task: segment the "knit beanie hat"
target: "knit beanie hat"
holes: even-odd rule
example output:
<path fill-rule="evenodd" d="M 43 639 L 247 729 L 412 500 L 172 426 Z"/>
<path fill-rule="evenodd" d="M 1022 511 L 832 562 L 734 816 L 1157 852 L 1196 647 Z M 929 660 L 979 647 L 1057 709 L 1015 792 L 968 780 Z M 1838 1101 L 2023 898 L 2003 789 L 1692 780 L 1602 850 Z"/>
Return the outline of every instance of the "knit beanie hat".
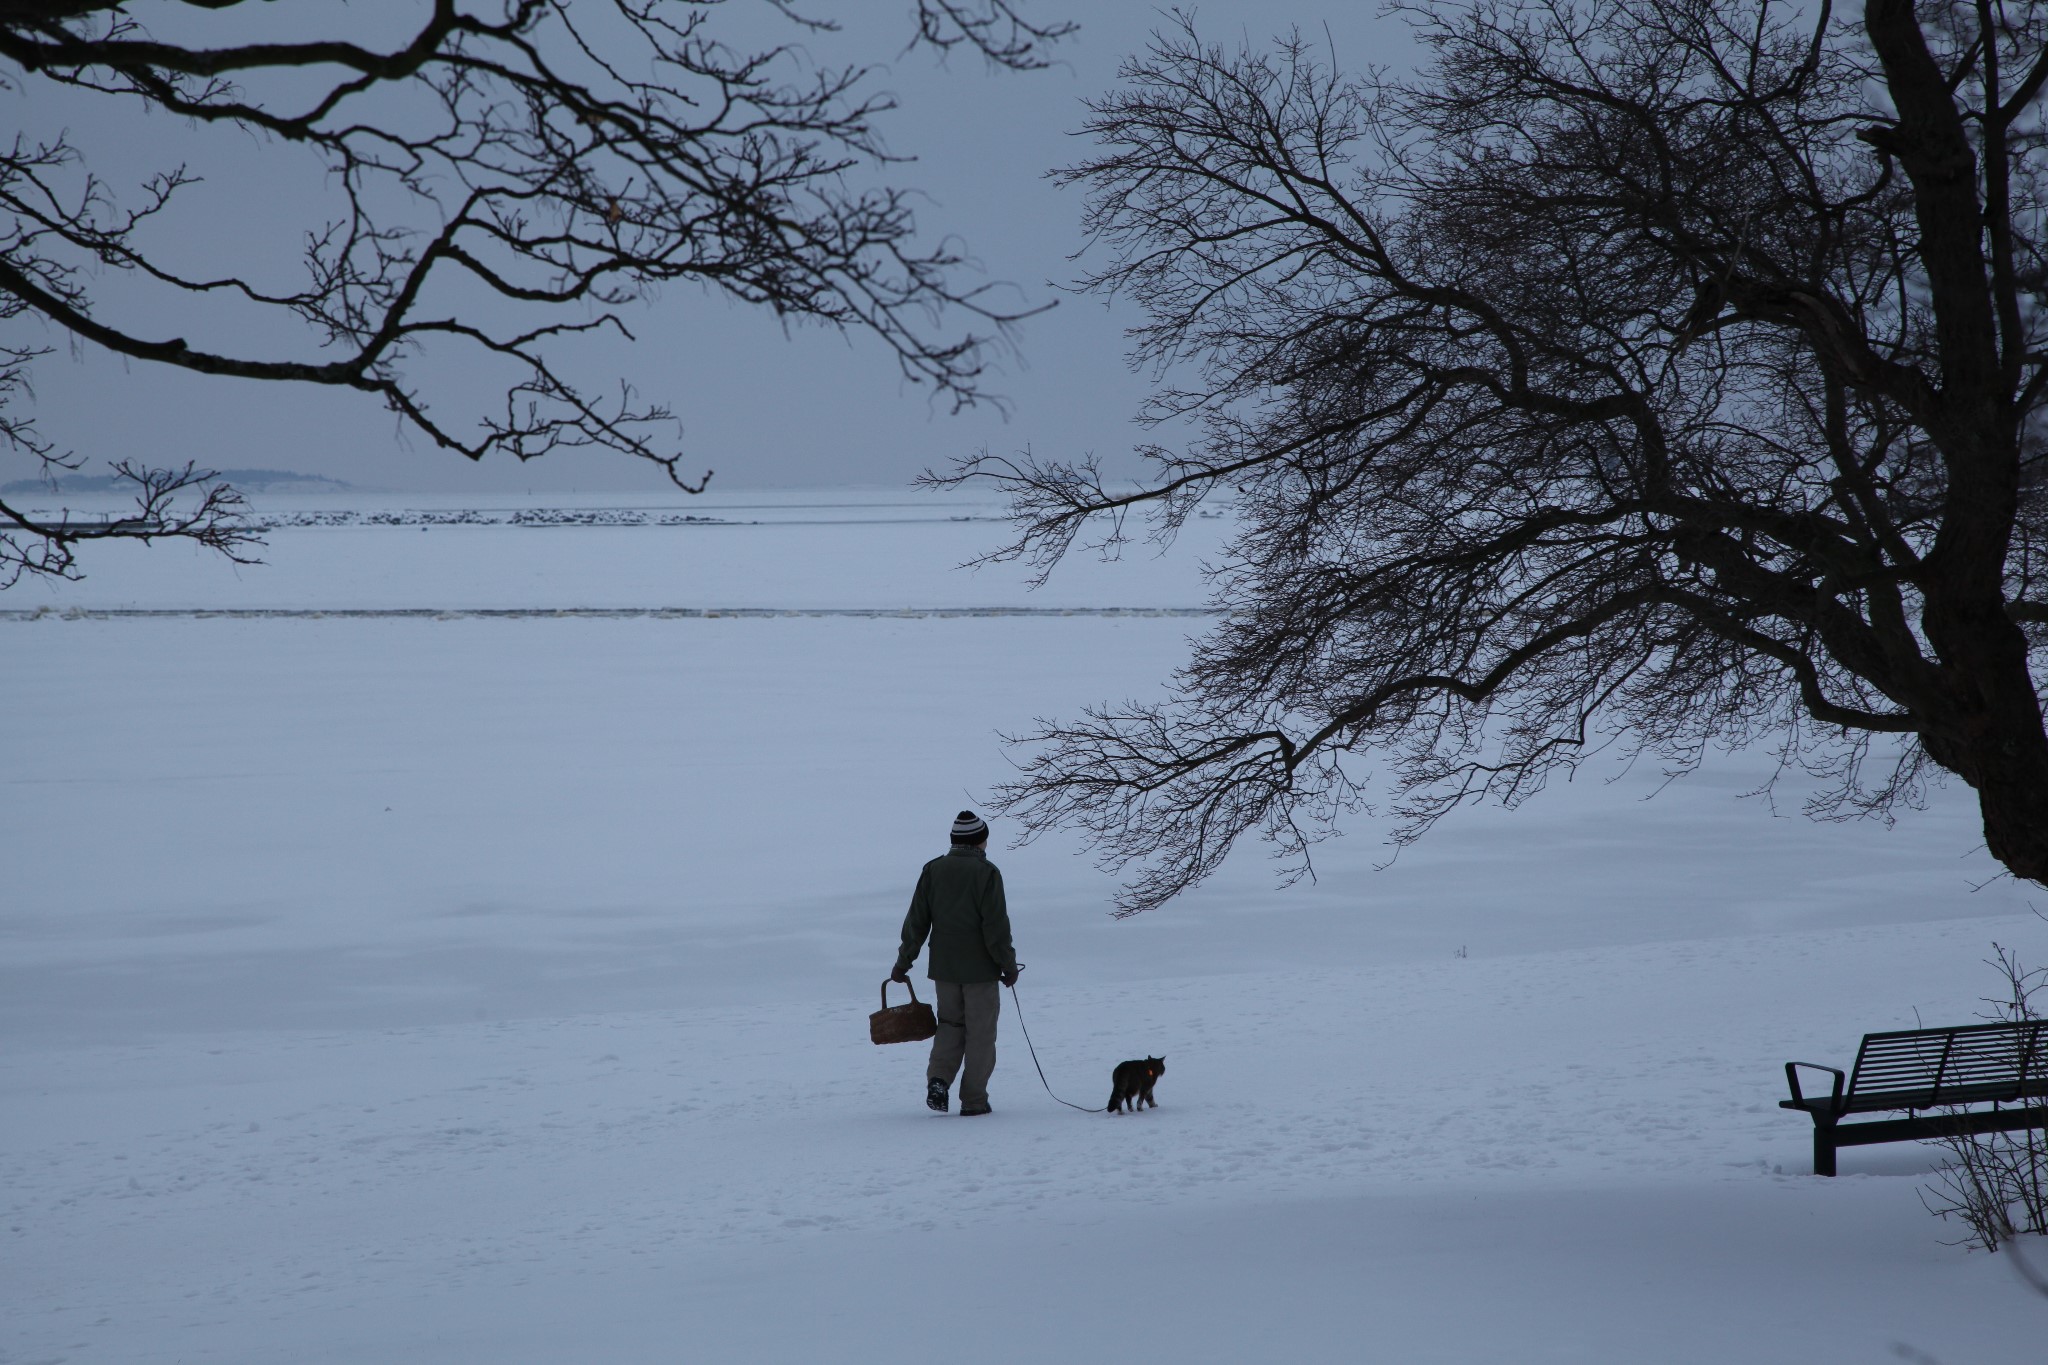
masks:
<path fill-rule="evenodd" d="M 970 810 L 962 810 L 951 827 L 951 843 L 956 846 L 974 845 L 987 837 L 989 827 L 987 823 Z"/>

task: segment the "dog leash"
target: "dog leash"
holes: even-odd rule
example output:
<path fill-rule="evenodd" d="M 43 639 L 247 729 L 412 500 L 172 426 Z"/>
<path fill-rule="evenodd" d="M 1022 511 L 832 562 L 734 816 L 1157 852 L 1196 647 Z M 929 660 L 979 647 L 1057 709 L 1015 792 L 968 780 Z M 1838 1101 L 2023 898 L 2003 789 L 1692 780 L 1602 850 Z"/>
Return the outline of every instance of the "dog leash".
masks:
<path fill-rule="evenodd" d="M 1052 1091 L 1038 1059 L 1023 1017 L 1015 985 L 1013 982 L 1009 987 L 1018 1020 L 1019 1028 L 1026 1040 L 1035 1068 L 1048 1095 L 1060 1103 L 1081 1112 L 1088 1113 L 1106 1112 L 1106 1108 L 1088 1108 L 1063 1099 Z M 1020 972 L 1023 964 L 1017 964 Z"/>

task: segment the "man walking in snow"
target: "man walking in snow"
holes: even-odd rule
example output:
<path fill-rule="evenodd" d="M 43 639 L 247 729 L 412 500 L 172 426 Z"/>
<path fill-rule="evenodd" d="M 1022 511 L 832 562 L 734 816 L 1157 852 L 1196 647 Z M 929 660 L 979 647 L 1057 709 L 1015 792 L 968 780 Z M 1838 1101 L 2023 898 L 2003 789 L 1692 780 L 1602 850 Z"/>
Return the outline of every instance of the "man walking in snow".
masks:
<path fill-rule="evenodd" d="M 989 826 L 972 811 L 962 811 L 952 826 L 950 852 L 924 865 L 902 928 L 900 951 L 890 979 L 904 983 L 929 935 L 928 977 L 935 983 L 937 1028 L 928 1065 L 927 1106 L 936 1112 L 948 1112 L 950 1084 L 965 1064 L 961 1084 L 962 1117 L 989 1114 L 987 1083 L 994 1068 L 1000 985 L 1014 985 L 1018 972 L 1000 871 L 985 855 Z"/>

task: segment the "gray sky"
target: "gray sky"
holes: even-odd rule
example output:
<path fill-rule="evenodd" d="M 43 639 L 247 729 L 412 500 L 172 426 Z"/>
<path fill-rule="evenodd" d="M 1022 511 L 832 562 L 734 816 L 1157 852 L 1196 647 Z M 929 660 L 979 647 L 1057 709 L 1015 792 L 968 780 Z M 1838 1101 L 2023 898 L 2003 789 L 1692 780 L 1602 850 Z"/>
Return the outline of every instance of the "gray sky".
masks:
<path fill-rule="evenodd" d="M 1086 156 L 1091 145 L 1071 135 L 1083 118 L 1081 100 L 1113 86 L 1116 65 L 1167 18 L 1158 7 L 1124 0 L 1029 0 L 1034 16 L 1077 18 L 1083 29 L 1060 48 L 1061 65 L 1035 73 L 990 72 L 977 56 L 901 53 L 911 29 L 908 4 L 816 5 L 818 13 L 859 10 L 840 37 L 806 41 L 821 62 L 881 61 L 873 83 L 898 95 L 902 107 L 882 126 L 894 150 L 918 158 L 891 177 L 929 196 L 918 215 L 924 234 L 960 237 L 990 279 L 1016 282 L 1021 302 L 1062 301 L 1023 327 L 1018 354 L 1001 357 L 988 388 L 1011 401 L 1007 421 L 990 406 L 954 415 L 899 379 L 893 357 L 868 338 L 807 328 L 786 335 L 774 318 L 693 289 L 674 289 L 626 316 L 639 340 L 580 347 L 578 371 L 630 377 L 644 397 L 666 401 L 681 419 L 687 466 L 717 469 L 717 487 L 904 483 L 917 472 L 983 446 L 1069 456 L 1094 451 L 1113 463 L 1138 437 L 1131 420 L 1149 385 L 1123 363 L 1122 318 L 1095 298 L 1058 295 L 1052 286 L 1073 277 L 1081 194 L 1052 187 L 1043 172 Z M 423 491 L 616 490 L 664 487 L 657 472 L 625 457 L 568 452 L 522 466 L 507 458 L 479 466 L 404 435 L 375 399 L 307 386 L 203 378 L 62 341 L 35 373 L 38 419 L 47 436 L 88 455 L 323 473 L 360 486 Z M 324 212 L 320 180 L 300 156 L 233 133 L 198 132 L 165 118 L 142 124 L 108 100 L 23 109 L 21 92 L 0 96 L 9 118 L 40 125 L 55 111 L 118 189 L 127 190 L 153 167 L 186 160 L 209 181 L 188 194 L 205 211 L 181 221 L 180 231 L 211 235 L 233 227 L 291 245 Z M 1261 42 L 1292 25 L 1329 40 L 1344 68 L 1406 64 L 1412 52 L 1403 23 L 1379 16 L 1379 0 L 1298 0 L 1293 4 L 1233 2 L 1200 4 L 1196 24 L 1206 39 Z M 725 23 L 776 35 L 760 9 L 742 3 Z M 33 473 L 30 461 L 0 462 L 0 479 Z"/>

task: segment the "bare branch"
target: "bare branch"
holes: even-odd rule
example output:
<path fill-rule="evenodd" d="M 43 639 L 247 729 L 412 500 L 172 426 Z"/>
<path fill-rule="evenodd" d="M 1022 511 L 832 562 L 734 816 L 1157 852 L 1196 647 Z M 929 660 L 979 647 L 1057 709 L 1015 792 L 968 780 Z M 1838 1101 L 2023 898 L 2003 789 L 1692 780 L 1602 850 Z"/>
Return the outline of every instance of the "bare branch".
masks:
<path fill-rule="evenodd" d="M 1071 21 L 1035 22 L 1028 20 L 1011 0 L 978 0 L 973 4 L 952 0 L 917 0 L 917 43 L 927 45 L 944 54 L 963 44 L 973 47 L 992 65 L 1018 70 L 1042 69 L 1052 63 L 1045 49 L 1077 33 L 1080 25 Z"/>
<path fill-rule="evenodd" d="M 1143 448 L 1152 473 L 1138 488 L 1107 487 L 1095 461 L 974 455 L 927 483 L 985 482 L 1010 494 L 1015 537 L 989 557 L 1027 560 L 1042 578 L 1077 544 L 1114 555 L 1138 513 L 1169 538 L 1205 499 L 1229 504 L 1240 526 L 1211 579 L 1222 617 L 1159 703 L 1095 709 L 1079 724 L 1043 724 L 1005 800 L 1030 831 L 1076 825 L 1111 867 L 1137 866 L 1122 910 L 1151 908 L 1206 876 L 1240 836 L 1257 830 L 1303 871 L 1310 846 L 1348 811 L 1383 813 L 1401 843 L 1468 800 L 1518 802 L 1610 741 L 1687 771 L 1708 746 L 1763 742 L 1826 784 L 1813 813 L 1878 815 L 1914 800 L 1925 761 L 1977 788 L 1989 847 L 2016 875 L 2048 880 L 2048 749 L 2037 689 L 2048 485 L 2038 444 L 2048 297 L 2048 195 L 2039 118 L 1998 117 L 2000 71 L 2041 71 L 2048 12 L 1979 33 L 1976 6 L 1873 3 L 1865 36 L 1765 0 L 1474 0 L 1410 10 L 1434 66 L 1411 82 L 1340 75 L 1299 35 L 1265 51 L 1206 44 L 1181 15 L 1089 110 L 1097 154 L 1058 176 L 1083 188 L 1098 264 L 1079 286 L 1137 303 L 1131 362 L 1175 376 L 1147 411 L 1198 427 L 1185 449 Z M 1865 92 L 1885 82 L 1900 117 L 1874 133 Z M 1863 780 L 1872 738 L 1890 735 L 1890 774 Z"/>
<path fill-rule="evenodd" d="M 895 355 L 904 378 L 959 408 L 990 400 L 983 383 L 987 349 L 1034 309 L 1002 306 L 993 286 L 962 281 L 968 265 L 955 244 L 923 242 L 905 189 L 861 186 L 860 172 L 894 163 L 877 129 L 892 100 L 864 92 L 865 68 L 817 68 L 793 45 L 738 51 L 713 36 L 714 0 L 489 0 L 473 6 L 434 0 L 406 38 L 386 47 L 339 38 L 198 48 L 146 31 L 127 5 L 50 0 L 0 6 L 0 77 L 30 91 L 61 87 L 276 141 L 320 160 L 335 191 L 330 218 L 309 228 L 298 280 L 182 269 L 150 223 L 203 191 L 196 172 L 171 166 L 125 198 L 95 174 L 59 131 L 17 132 L 0 160 L 0 320 L 35 319 L 129 358 L 211 375 L 346 388 L 374 397 L 437 447 L 467 456 L 530 459 L 564 448 L 600 449 L 655 463 L 684 491 L 699 491 L 709 474 L 686 473 L 667 406 L 585 394 L 568 360 L 578 335 L 625 328 L 625 310 L 670 285 L 695 285 L 799 323 L 863 334 Z M 1012 0 L 919 3 L 917 42 L 972 45 L 997 66 L 1030 70 L 1074 26 L 1033 20 Z M 432 400 L 416 375 L 457 365 L 498 378 L 504 402 L 474 410 Z M 304 348 L 254 343 L 275 315 L 299 324 Z M 185 306 L 197 295 L 234 308 L 228 325 L 207 327 Z M 189 320 L 168 336 L 139 322 L 148 299 Z M 778 3 L 799 32 L 832 26 Z"/>

